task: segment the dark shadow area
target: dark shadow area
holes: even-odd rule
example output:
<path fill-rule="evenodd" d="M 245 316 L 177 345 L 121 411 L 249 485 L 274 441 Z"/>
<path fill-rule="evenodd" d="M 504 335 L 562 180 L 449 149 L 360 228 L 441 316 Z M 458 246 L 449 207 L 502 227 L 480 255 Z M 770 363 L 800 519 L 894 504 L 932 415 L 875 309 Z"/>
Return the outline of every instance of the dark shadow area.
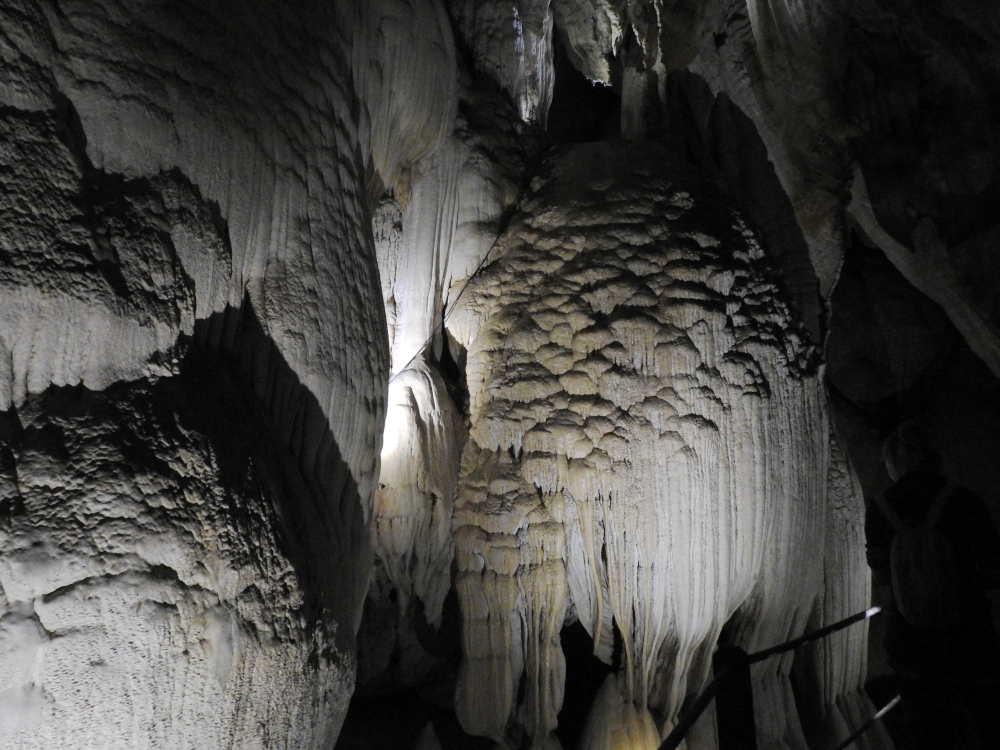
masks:
<path fill-rule="evenodd" d="M 566 673 L 564 701 L 558 716 L 558 726 L 554 733 L 565 749 L 576 748 L 594 700 L 606 677 L 614 671 L 612 666 L 604 663 L 593 654 L 593 640 L 582 624 L 578 621 L 562 629 L 560 639 L 566 662 Z"/>
<path fill-rule="evenodd" d="M 955 245 L 996 225 L 996 207 L 1000 202 L 1000 111 L 995 104 L 1000 90 L 1000 68 L 996 66 L 994 46 L 980 36 L 997 13 L 991 3 L 967 3 L 968 13 L 952 14 L 929 2 L 912 4 L 903 32 L 897 28 L 854 25 L 846 32 L 842 52 L 844 61 L 841 105 L 847 118 L 860 128 L 850 145 L 862 167 L 875 215 L 882 227 L 899 242 L 909 247 L 913 232 L 923 217 L 933 218 L 946 244 Z"/>
<path fill-rule="evenodd" d="M 353 698 L 335 750 L 408 750 L 414 747 L 421 732 L 427 724 L 431 724 L 443 750 L 492 750 L 496 745 L 492 740 L 469 736 L 459 725 L 454 713 L 424 699 L 413 692 L 401 692 L 385 695 Z"/>
<path fill-rule="evenodd" d="M 621 136 L 621 98 L 611 87 L 590 81 L 574 67 L 567 53 L 560 34 L 553 34 L 553 63 L 555 74 L 554 92 L 547 119 L 547 131 L 555 143 L 580 143 L 598 141 L 618 140 Z"/>
<path fill-rule="evenodd" d="M 943 456 L 942 472 L 951 487 L 966 487 L 982 499 L 1000 529 L 1000 461 L 996 461 L 1000 438 L 1000 382 L 970 349 L 941 308 L 909 284 L 880 250 L 871 247 L 855 234 L 846 253 L 840 280 L 832 298 L 831 332 L 828 342 L 827 384 L 831 397 L 831 414 L 838 434 L 860 478 L 868 504 L 892 485 L 881 458 L 882 443 L 898 424 L 913 419 L 926 428 L 934 447 Z M 882 707 L 900 692 L 899 681 L 888 662 L 884 641 L 897 639 L 883 616 L 872 621 L 869 638 L 868 693 L 876 707 Z M 919 745 L 921 737 L 914 738 L 913 718 L 902 704 L 884 718 L 886 728 L 900 750 Z M 972 659 L 957 661 L 961 675 L 973 679 L 968 670 L 989 657 L 986 650 Z M 970 736 L 956 738 L 956 747 L 980 748 L 980 743 Z M 886 603 L 888 585 L 874 588 L 875 603 Z M 971 733 L 969 717 L 957 716 L 955 725 Z"/>
<path fill-rule="evenodd" d="M 442 610 L 442 620 L 439 626 L 435 627 L 426 620 L 423 602 L 417 599 L 414 603 L 411 624 L 414 634 L 424 650 L 433 657 L 457 665 L 461 658 L 461 618 L 459 601 L 456 589 L 452 588 L 446 596 Z"/>
<path fill-rule="evenodd" d="M 825 332 L 819 293 L 819 283 L 812 265 L 806 240 L 796 218 L 792 203 L 781 184 L 767 150 L 752 120 L 725 94 L 714 96 L 704 79 L 690 72 L 670 73 L 667 89 L 668 93 L 667 109 L 673 138 L 678 141 L 687 161 L 705 169 L 722 189 L 733 198 L 746 219 L 760 230 L 766 252 L 794 306 L 801 316 L 814 341 L 821 341 Z"/>
<path fill-rule="evenodd" d="M 461 344 L 443 327 L 439 334 L 441 343 L 440 354 L 437 359 L 437 368 L 443 379 L 448 393 L 460 413 L 464 415 L 469 415 L 469 393 L 466 375 L 466 353 Z"/>
<path fill-rule="evenodd" d="M 882 490 L 888 481 L 880 458 L 881 442 L 902 420 L 917 419 L 929 428 L 944 461 L 944 472 L 954 484 L 967 486 L 993 507 L 1000 501 L 1000 462 L 995 451 L 1000 442 L 1000 382 L 971 350 L 939 306 L 909 284 L 881 251 L 867 247 L 856 235 L 846 252 L 840 280 L 831 299 L 833 314 L 827 350 L 827 382 L 832 395 L 832 410 L 839 431 L 849 439 L 850 456 L 868 496 Z"/>
<path fill-rule="evenodd" d="M 358 681 L 336 746 L 337 750 L 365 750 L 377 748 L 413 748 L 421 733 L 429 723 L 444 750 L 487 750 L 496 744 L 490 740 L 469 735 L 460 726 L 454 711 L 454 695 L 461 656 L 460 615 L 457 593 L 451 590 L 444 603 L 441 624 L 436 628 L 426 621 L 422 603 L 415 599 L 401 616 L 396 591 L 385 592 L 385 584 L 376 565 L 372 589 L 366 600 L 358 641 Z"/>
<path fill-rule="evenodd" d="M 266 336 L 248 298 L 240 309 L 230 308 L 196 324 L 194 337 L 182 369 L 183 396 L 191 407 L 182 413 L 185 423 L 209 437 L 220 463 L 220 472 L 232 483 L 246 482 L 249 470 L 264 466 L 263 480 L 272 495 L 289 558 L 293 563 L 316 616 L 337 623 L 336 644 L 344 652 L 354 651 L 354 622 L 366 592 L 371 554 L 368 527 L 363 518 L 358 487 L 341 454 L 317 399 L 300 381 L 274 343 Z"/>

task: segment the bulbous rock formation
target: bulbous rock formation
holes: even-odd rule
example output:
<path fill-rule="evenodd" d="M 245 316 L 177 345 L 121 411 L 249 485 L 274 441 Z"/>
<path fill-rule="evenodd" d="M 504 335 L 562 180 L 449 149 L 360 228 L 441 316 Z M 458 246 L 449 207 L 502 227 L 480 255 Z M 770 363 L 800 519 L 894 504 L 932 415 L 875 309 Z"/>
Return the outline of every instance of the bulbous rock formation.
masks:
<path fill-rule="evenodd" d="M 458 714 L 469 732 L 501 738 L 510 720 L 522 723 L 539 747 L 551 745 L 564 679 L 558 632 L 567 618 L 578 617 L 593 637 L 597 656 L 610 662 L 614 625 L 623 638 L 623 672 L 616 695 L 645 717 L 651 708 L 668 730 L 686 697 L 704 687 L 715 642 L 728 621 L 735 641 L 752 652 L 803 632 L 822 584 L 828 427 L 814 349 L 773 283 L 756 237 L 714 188 L 655 148 L 593 143 L 550 160 L 496 251 L 497 259 L 474 282 L 450 328 L 467 347 L 472 422 L 454 518 L 465 657 L 457 695 Z M 755 673 L 763 736 L 776 742 L 800 733 L 788 680 L 789 659 L 780 659 Z M 620 709 L 608 698 L 598 701 L 593 724 L 608 723 Z M 515 706 L 521 670 L 527 674 L 523 703 Z"/>
<path fill-rule="evenodd" d="M 316 484 L 304 475 L 252 394 L 234 378 L 218 378 L 218 362 L 207 359 L 156 385 L 117 385 L 101 393 L 66 386 L 26 400 L 16 417 L 3 417 L 3 517 L 0 521 L 0 716 L 0 733 L 7 748 L 110 746 L 217 748 L 235 742 L 244 747 L 326 747 L 335 739 L 353 677 L 350 620 L 334 620 L 350 597 L 336 571 L 350 559 L 350 552 L 328 543 L 344 520 L 333 516 Z"/>
<path fill-rule="evenodd" d="M 154 5 L 87 0 L 59 3 L 10 0 L 0 3 L 0 337 L 0 499 L 0 746 L 13 748 L 98 746 L 326 748 L 336 739 L 354 684 L 354 640 L 370 571 L 370 526 L 389 361 L 367 196 L 407 180 L 452 126 L 457 102 L 454 45 L 441 2 L 254 4 L 184 2 Z"/>
<path fill-rule="evenodd" d="M 981 493 L 999 520 L 1000 328 L 997 198 L 1000 193 L 1000 28 L 992 0 L 878 3 L 843 0 L 253 0 L 0 0 L 0 747 L 298 748 L 477 745 L 458 726 L 506 746 L 654 747 L 706 681 L 717 642 L 762 649 L 870 606 L 873 595 L 863 557 L 863 499 L 888 485 L 877 444 L 900 420 L 918 418 L 936 434 L 947 481 Z M 866 665 L 866 625 L 753 667 L 759 745 L 766 750 L 834 747 L 871 717 L 865 677 L 889 675 L 876 640 Z M 711 707 L 686 738 L 688 750 L 716 748 Z M 879 728 L 857 742 L 872 750 L 892 747 Z"/>

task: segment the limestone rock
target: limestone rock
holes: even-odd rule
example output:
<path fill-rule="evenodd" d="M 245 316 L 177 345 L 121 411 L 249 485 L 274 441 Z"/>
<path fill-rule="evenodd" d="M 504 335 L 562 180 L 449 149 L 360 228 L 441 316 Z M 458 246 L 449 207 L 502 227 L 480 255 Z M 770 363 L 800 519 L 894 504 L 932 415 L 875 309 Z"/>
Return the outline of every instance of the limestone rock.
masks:
<path fill-rule="evenodd" d="M 612 59 L 619 51 L 627 26 L 624 22 L 624 3 L 607 0 L 588 0 L 584 2 L 576 2 L 572 0 L 553 0 L 552 9 L 557 30 L 565 35 L 569 54 L 575 67 L 590 80 L 610 85 L 612 80 Z"/>
<path fill-rule="evenodd" d="M 575 148 L 550 162 L 500 245 L 500 258 L 481 275 L 453 323 L 457 338 L 467 344 L 472 423 L 454 517 L 466 657 L 456 702 L 467 730 L 496 737 L 514 717 L 541 743 L 553 728 L 561 699 L 556 644 L 568 595 L 595 642 L 596 654 L 610 657 L 612 619 L 623 636 L 622 700 L 674 720 L 685 696 L 705 685 L 711 650 L 723 625 L 736 614 L 734 637 L 752 651 L 803 631 L 822 580 L 821 542 L 825 523 L 826 422 L 813 349 L 769 277 L 757 239 L 717 193 L 655 149 L 594 144 Z M 769 738 L 799 731 L 789 706 L 788 659 L 757 673 L 762 732 Z M 515 714 L 516 683 L 523 668 L 528 673 L 524 703 Z"/>
<path fill-rule="evenodd" d="M 450 586 L 452 551 L 451 521 L 461 445 L 464 438 L 464 428 L 440 376 L 421 359 L 407 367 L 390 383 L 386 425 L 381 457 L 381 470 L 374 511 L 374 530 L 375 548 L 399 594 L 400 608 L 405 611 L 411 597 L 415 595 L 424 603 L 427 620 L 434 625 L 440 624 L 441 608 Z"/>
<path fill-rule="evenodd" d="M 513 3 L 471 0 L 447 0 L 463 38 L 474 54 L 477 67 L 493 77 L 508 93 L 516 103 L 520 116 L 526 122 L 536 122 L 544 127 L 553 87 L 552 46 L 553 16 L 548 0 L 517 0 Z"/>
<path fill-rule="evenodd" d="M 0 746 L 327 747 L 333 743 L 354 682 L 354 641 L 368 582 L 434 629 L 450 585 L 459 591 L 464 620 L 456 709 L 465 728 L 511 747 L 524 739 L 550 750 L 565 684 L 559 629 L 578 617 L 607 663 L 620 642 L 622 668 L 605 683 L 592 712 L 583 746 L 600 749 L 622 739 L 652 748 L 704 682 L 719 633 L 754 651 L 867 606 L 858 471 L 868 493 L 886 481 L 873 457 L 880 430 L 906 412 L 922 412 L 942 440 L 949 477 L 992 494 L 1000 337 L 996 201 L 1000 184 L 1000 23 L 990 0 L 882 4 L 839 0 L 371 0 L 137 3 L 118 0 L 0 0 Z M 757 666 L 754 675 L 762 747 L 835 744 L 867 716 L 862 628 L 802 652 L 793 696 L 790 656 Z M 533 175 L 555 83 L 554 42 L 586 80 L 600 83 L 627 141 L 558 151 Z M 400 647 L 410 677 L 434 660 L 396 611 L 391 630 L 373 628 L 367 678 Z M 901 272 L 888 292 L 843 259 L 863 244 Z M 827 427 L 825 378 L 841 416 L 835 438 Z M 555 128 L 549 137 L 572 139 L 587 129 Z M 380 556 L 378 577 L 369 576 L 372 546 Z M 440 747 L 431 727 L 418 742 Z M 795 704 L 819 718 L 800 723 Z"/>
<path fill-rule="evenodd" d="M 402 196 L 382 200 L 372 221 L 390 340 L 391 377 L 375 509 L 375 547 L 400 595 L 399 602 L 404 612 L 413 593 L 422 601 L 431 624 L 438 625 L 443 599 L 449 590 L 452 555 L 451 520 L 459 461 L 467 430 L 459 409 L 453 402 L 435 360 L 442 355 L 446 333 L 442 327 L 473 273 L 478 269 L 496 242 L 502 216 L 518 197 L 518 184 L 530 147 L 518 142 L 512 127 L 517 115 L 504 105 L 498 91 L 463 76 L 462 97 L 467 106 L 478 104 L 478 118 L 459 118 L 454 134 L 443 140 L 401 206 Z"/>
<path fill-rule="evenodd" d="M 12 0 L 0 4 L 0 285 L 0 407 L 5 413 L 3 575 L 0 614 L 6 627 L 4 716 L 29 717 L 4 724 L 4 747 L 128 744 L 155 747 L 325 747 L 334 741 L 353 683 L 353 643 L 369 574 L 371 513 L 384 415 L 388 360 L 368 202 L 378 183 L 403 182 L 453 126 L 458 78 L 450 31 L 441 2 L 255 4 L 183 2 L 164 5 L 78 0 L 64 4 Z M 208 443 L 187 423 L 198 418 L 170 384 L 187 377 L 191 352 L 211 358 L 235 397 L 200 406 L 224 425 Z M 82 394 L 77 406 L 64 404 L 62 393 Z"/>
<path fill-rule="evenodd" d="M 837 439 L 832 432 L 827 494 L 827 514 L 824 561 L 824 585 L 818 598 L 810 629 L 836 622 L 868 608 L 872 600 L 871 582 L 864 553 L 864 501 L 860 483 Z M 813 701 L 802 713 L 811 721 L 810 744 L 835 746 L 846 740 L 856 728 L 863 725 L 877 711 L 863 688 L 866 675 L 868 624 L 867 620 L 805 647 L 800 651 L 796 667 L 802 684 L 810 685 Z M 860 740 L 867 749 L 892 746 L 881 722 L 866 732 Z"/>
<path fill-rule="evenodd" d="M 101 746 L 216 748 L 234 743 L 243 747 L 325 748 L 335 739 L 353 686 L 352 623 L 344 609 L 336 549 L 327 542 L 340 522 L 324 508 L 320 491 L 302 472 L 250 391 L 206 360 L 154 385 L 138 382 L 95 393 L 79 387 L 51 389 L 4 416 L 1 451 L 5 457 L 0 524 L 0 736 L 5 748 L 67 748 Z"/>

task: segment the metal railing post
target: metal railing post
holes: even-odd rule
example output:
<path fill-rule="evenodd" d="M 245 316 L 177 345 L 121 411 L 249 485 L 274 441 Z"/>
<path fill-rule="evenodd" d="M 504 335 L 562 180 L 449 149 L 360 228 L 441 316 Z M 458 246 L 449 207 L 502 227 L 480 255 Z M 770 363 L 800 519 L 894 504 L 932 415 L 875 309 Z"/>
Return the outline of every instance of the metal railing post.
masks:
<path fill-rule="evenodd" d="M 881 608 L 876 606 L 782 644 L 749 655 L 741 648 L 732 645 L 720 646 L 713 655 L 714 678 L 688 709 L 661 744 L 659 750 L 676 750 L 690 729 L 711 701 L 717 698 L 716 712 L 720 750 L 756 750 L 756 736 L 750 665 L 789 651 L 807 643 L 817 640 L 858 622 L 866 620 L 879 612 Z M 876 720 L 896 704 L 895 700 L 876 715 Z M 874 720 L 849 740 L 848 744 L 870 726 Z"/>

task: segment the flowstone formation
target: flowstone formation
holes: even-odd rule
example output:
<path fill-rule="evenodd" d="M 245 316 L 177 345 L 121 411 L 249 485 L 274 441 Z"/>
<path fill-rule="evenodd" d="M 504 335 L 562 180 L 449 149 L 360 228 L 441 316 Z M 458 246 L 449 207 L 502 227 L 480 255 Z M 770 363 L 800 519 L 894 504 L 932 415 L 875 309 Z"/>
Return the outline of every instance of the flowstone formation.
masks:
<path fill-rule="evenodd" d="M 442 374 L 440 360 L 448 344 L 441 323 L 489 252 L 501 230 L 501 218 L 516 203 L 527 158 L 537 148 L 538 132 L 523 125 L 497 85 L 474 77 L 465 68 L 459 74 L 461 110 L 453 130 L 424 165 L 418 182 L 398 188 L 381 200 L 372 221 L 390 344 L 390 378 L 379 482 L 374 499 L 374 548 L 396 593 L 400 614 L 406 619 L 408 606 L 419 601 L 430 624 L 440 625 L 442 604 L 450 588 L 453 553 L 451 523 L 460 458 L 467 431 L 462 405 L 456 405 Z"/>
<path fill-rule="evenodd" d="M 654 747 L 705 681 L 716 642 L 763 648 L 871 605 L 862 549 L 862 500 L 890 482 L 878 460 L 880 441 L 900 420 L 918 418 L 937 436 L 949 482 L 976 490 L 1000 519 L 1000 318 L 997 202 L 1000 195 L 1000 26 L 993 0 L 876 3 L 847 0 L 252 0 L 0 0 L 0 748 L 320 748 L 336 743 L 353 692 L 378 710 L 352 714 L 372 734 L 343 732 L 341 750 L 379 746 L 466 749 L 491 742 L 529 746 Z M 756 668 L 754 675 L 761 748 L 833 748 L 874 712 L 865 695 L 865 625 Z M 689 750 L 715 747 L 712 709 L 687 737 Z M 559 712 L 573 669 L 596 679 Z M 887 669 L 876 648 L 867 688 L 879 694 Z M 885 749 L 888 738 L 870 731 L 860 743 Z M 388 726 L 393 742 L 367 741 Z"/>
<path fill-rule="evenodd" d="M 677 718 L 684 699 L 704 687 L 720 632 L 750 652 L 785 641 L 828 613 L 813 610 L 823 581 L 828 428 L 815 351 L 773 282 L 756 237 L 718 191 L 656 148 L 592 143 L 561 154 L 546 165 L 484 272 L 475 279 L 450 328 L 467 347 L 471 421 L 454 518 L 464 656 L 455 704 L 466 731 L 503 740 L 513 725 L 523 727 L 538 748 L 559 746 L 552 734 L 562 700 L 564 669 L 558 635 L 564 623 L 578 618 L 593 637 L 595 655 L 610 663 L 616 628 L 622 640 L 622 670 L 608 679 L 584 732 L 583 748 L 610 748 L 629 735 L 637 747 L 655 747 Z M 788 678 L 790 656 L 763 663 L 754 673 L 758 719 L 763 747 L 805 746 Z M 851 577 L 866 574 L 855 566 L 838 572 Z"/>
<path fill-rule="evenodd" d="M 806 735 L 811 747 L 836 747 L 858 727 L 865 725 L 875 710 L 864 689 L 867 672 L 867 628 L 855 625 L 799 649 L 794 668 L 799 688 L 797 695 Z M 872 600 L 872 587 L 865 557 L 864 499 L 860 482 L 836 436 L 831 429 L 829 466 L 827 477 L 827 509 L 823 568 L 824 584 L 807 630 L 812 630 L 848 617 L 868 608 Z M 855 741 L 861 750 L 875 750 L 894 746 L 880 721 Z"/>
<path fill-rule="evenodd" d="M 453 124 L 456 103 L 453 42 L 442 2 L 231 3 L 4 0 L 0 2 L 0 628 L 0 743 L 1 747 L 327 748 L 335 741 L 353 689 L 356 633 L 371 567 L 370 523 L 384 413 L 388 358 L 371 226 L 371 195 L 407 179 Z"/>
<path fill-rule="evenodd" d="M 355 668 L 345 647 L 351 640 L 350 621 L 340 628 L 333 618 L 351 598 L 338 579 L 351 551 L 329 543 L 345 520 L 334 516 L 318 487 L 305 476 L 250 390 L 225 373 L 226 365 L 210 357 L 189 363 L 184 375 L 149 384 L 120 384 L 98 393 L 79 387 L 53 388 L 2 419 L 0 550 L 0 734 L 7 748 L 140 747 L 219 748 L 238 740 L 241 747 L 327 748 L 336 737 Z"/>

